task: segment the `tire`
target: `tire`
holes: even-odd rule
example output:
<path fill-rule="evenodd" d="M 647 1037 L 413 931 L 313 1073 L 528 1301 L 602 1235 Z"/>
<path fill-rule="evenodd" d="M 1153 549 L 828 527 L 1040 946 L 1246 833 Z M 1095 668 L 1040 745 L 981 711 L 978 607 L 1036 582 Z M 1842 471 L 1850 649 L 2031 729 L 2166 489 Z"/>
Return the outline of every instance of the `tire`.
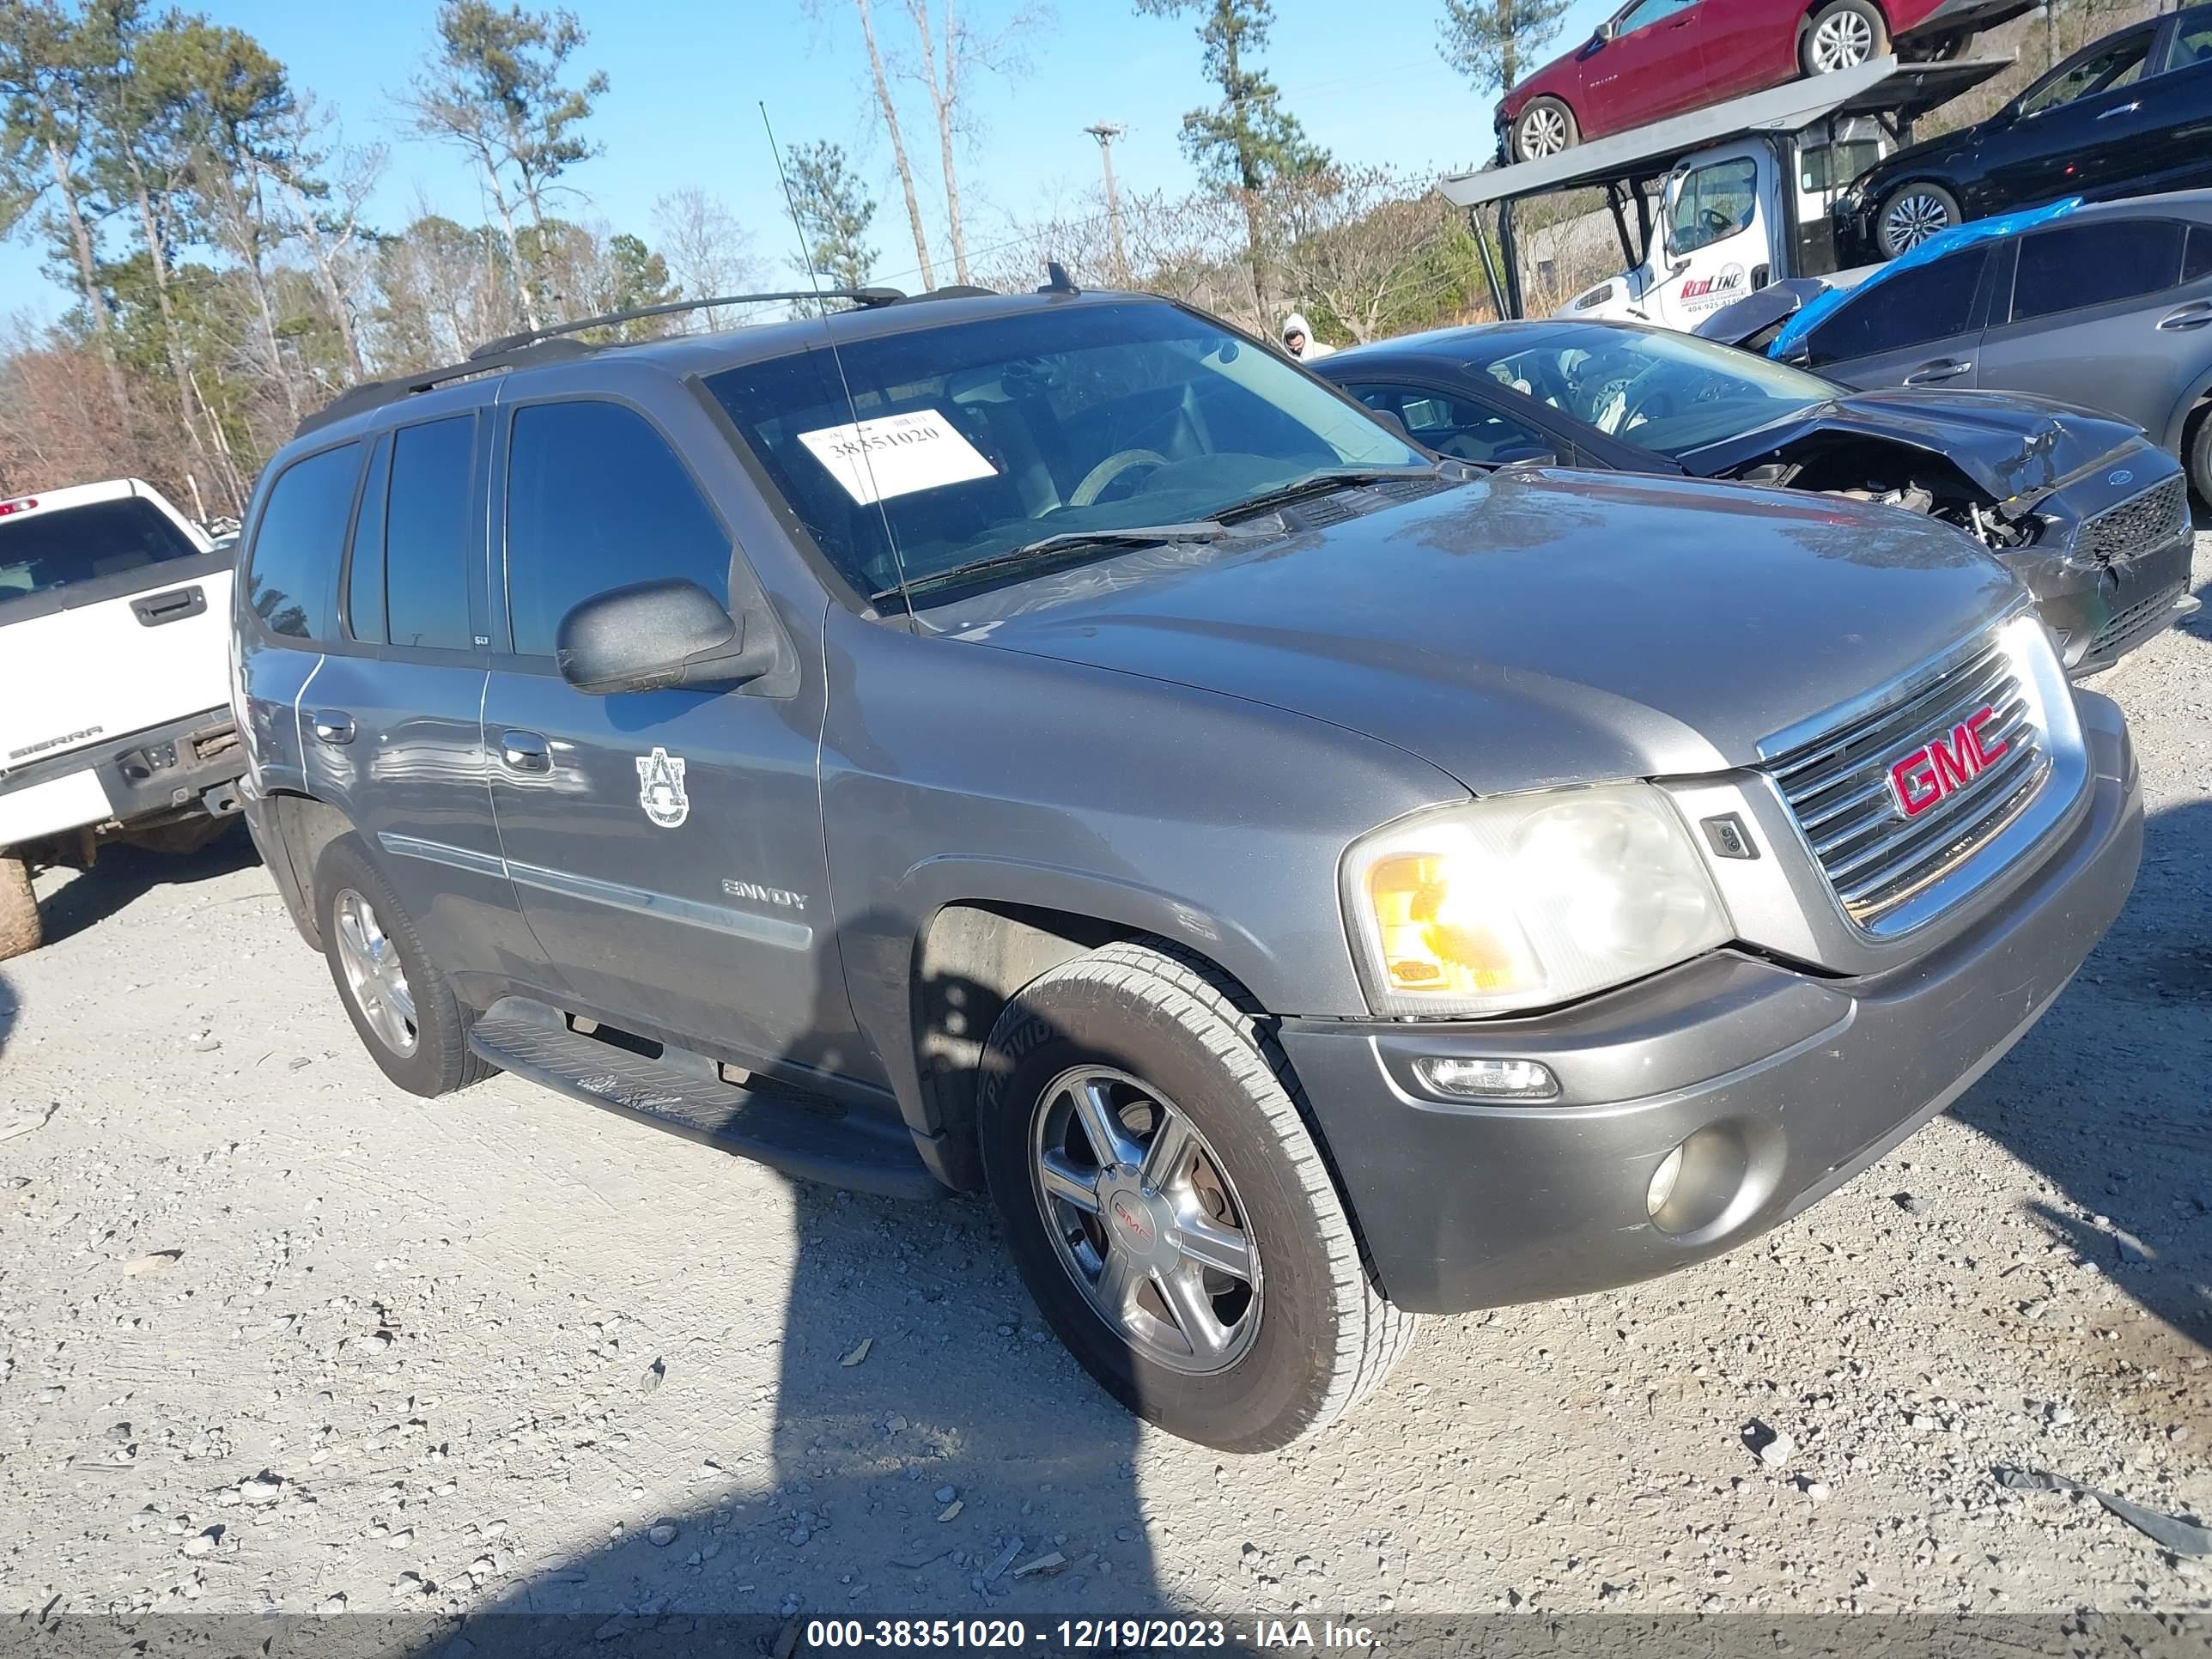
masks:
<path fill-rule="evenodd" d="M 37 949 L 43 941 L 42 923 L 31 882 L 28 860 L 19 855 L 0 852 L 0 962 L 25 955 Z"/>
<path fill-rule="evenodd" d="M 1320 1429 L 1370 1394 L 1409 1346 L 1419 1322 L 1374 1291 L 1352 1224 L 1300 1110 L 1300 1089 L 1285 1058 L 1244 998 L 1206 964 L 1161 941 L 1109 945 L 1044 974 L 1008 1002 L 988 1042 L 978 1108 L 982 1166 L 1019 1272 L 1045 1317 L 1080 1364 L 1128 1410 L 1176 1436 L 1229 1452 L 1278 1449 Z M 1111 1169 L 1096 1154 L 1075 1097 L 1098 1076 L 1128 1158 Z M 1110 1324 L 1097 1303 L 1113 1253 L 1131 1262 L 1131 1243 L 1152 1254 L 1150 1273 L 1134 1265 L 1121 1322 Z M 1135 1182 L 1133 1164 L 1153 1172 L 1163 1133 L 1180 1121 L 1189 1150 L 1157 1187 Z M 1045 1190 L 1048 1168 L 1087 1171 L 1081 1208 Z M 1182 1251 L 1207 1241 L 1208 1261 L 1251 1260 L 1246 1278 L 1201 1268 Z M 1200 1312 L 1164 1322 L 1171 1281 L 1205 1299 Z M 1221 1338 L 1207 1354 L 1182 1334 L 1195 1323 Z M 1203 1214 L 1177 1205 L 1194 1195 Z"/>
<path fill-rule="evenodd" d="M 1532 100 L 1516 119 L 1511 131 L 1514 160 L 1525 161 L 1558 154 L 1579 143 L 1578 124 L 1571 110 L 1558 98 L 1545 96 Z"/>
<path fill-rule="evenodd" d="M 1968 28 L 1923 36 L 1897 43 L 1897 50 L 1901 60 L 1914 63 L 1937 63 L 1952 61 L 1964 56 L 1976 37 L 1975 29 Z"/>
<path fill-rule="evenodd" d="M 1802 73 L 1809 77 L 1856 67 L 1887 54 L 1890 46 L 1886 19 L 1873 0 L 1832 0 L 1812 14 L 1798 42 Z"/>
<path fill-rule="evenodd" d="M 1885 198 L 1875 218 L 1875 237 L 1879 250 L 1885 258 L 1894 258 L 1912 249 L 1937 232 L 1962 223 L 1963 215 L 1956 198 L 1948 189 L 1929 181 L 1913 180 L 1898 187 Z"/>
<path fill-rule="evenodd" d="M 314 887 L 319 928 L 334 984 L 362 1042 L 379 1066 L 395 1085 L 418 1097 L 435 1097 L 482 1079 L 496 1070 L 468 1049 L 466 1040 L 469 1018 L 444 975 L 428 957 L 410 919 L 356 836 L 348 833 L 331 841 L 318 862 Z"/>

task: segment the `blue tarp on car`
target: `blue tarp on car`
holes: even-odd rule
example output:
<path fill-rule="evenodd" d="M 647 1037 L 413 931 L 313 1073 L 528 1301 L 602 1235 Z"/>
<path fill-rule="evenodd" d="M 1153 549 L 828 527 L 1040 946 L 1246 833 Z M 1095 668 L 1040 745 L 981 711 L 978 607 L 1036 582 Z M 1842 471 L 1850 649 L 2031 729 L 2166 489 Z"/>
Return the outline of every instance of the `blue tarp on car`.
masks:
<path fill-rule="evenodd" d="M 2077 196 L 2039 208 L 2012 212 L 1962 224 L 1938 233 L 1873 271 L 1856 286 L 1847 289 L 1831 289 L 1803 303 L 1768 348 L 1769 357 L 1779 361 L 1816 325 L 1846 300 L 1865 295 L 1887 279 L 1979 241 L 2021 233 L 2073 212 L 2082 203 Z"/>

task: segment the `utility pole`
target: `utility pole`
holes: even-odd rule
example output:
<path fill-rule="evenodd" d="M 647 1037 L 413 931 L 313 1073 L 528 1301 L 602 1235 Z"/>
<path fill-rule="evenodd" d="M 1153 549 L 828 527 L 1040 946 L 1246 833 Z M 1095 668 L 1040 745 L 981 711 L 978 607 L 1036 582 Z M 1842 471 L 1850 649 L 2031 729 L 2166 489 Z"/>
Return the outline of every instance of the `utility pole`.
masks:
<path fill-rule="evenodd" d="M 1123 241 L 1122 225 L 1111 159 L 1111 143 L 1127 131 L 1124 125 L 1100 123 L 1087 127 L 1085 131 L 1097 140 L 1101 152 L 1105 198 L 1108 210 L 1116 285 L 1126 287 L 1130 280 Z"/>

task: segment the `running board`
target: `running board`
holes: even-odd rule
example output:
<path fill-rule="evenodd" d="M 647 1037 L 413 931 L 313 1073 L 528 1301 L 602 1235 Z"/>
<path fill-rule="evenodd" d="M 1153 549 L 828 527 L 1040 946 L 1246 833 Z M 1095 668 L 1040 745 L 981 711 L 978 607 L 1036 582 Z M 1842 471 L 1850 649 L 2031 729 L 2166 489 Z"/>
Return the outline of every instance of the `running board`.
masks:
<path fill-rule="evenodd" d="M 714 1061 L 690 1051 L 669 1048 L 656 1060 L 570 1029 L 559 1012 L 544 1005 L 509 997 L 495 1004 L 471 1030 L 470 1048 L 501 1070 L 667 1133 L 768 1165 L 790 1176 L 840 1188 L 901 1198 L 941 1197 L 946 1189 L 925 1169 L 904 1126 L 817 1097 L 750 1090 L 722 1081 Z"/>

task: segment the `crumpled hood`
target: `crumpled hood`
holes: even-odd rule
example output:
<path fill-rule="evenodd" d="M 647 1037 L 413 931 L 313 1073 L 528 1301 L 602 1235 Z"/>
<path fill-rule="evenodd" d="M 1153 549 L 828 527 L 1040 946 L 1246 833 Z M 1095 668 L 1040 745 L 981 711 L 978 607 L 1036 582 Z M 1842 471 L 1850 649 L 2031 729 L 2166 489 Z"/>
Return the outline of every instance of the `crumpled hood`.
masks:
<path fill-rule="evenodd" d="M 1709 478 L 1731 475 L 1819 434 L 1832 433 L 1913 445 L 1948 459 L 2000 503 L 2045 492 L 2130 443 L 2138 435 L 2131 426 L 2058 403 L 2020 393 L 1897 388 L 1847 393 L 1795 416 L 1684 454 L 1682 463 L 1692 472 Z"/>
<path fill-rule="evenodd" d="M 928 613 L 932 624 L 977 643 L 1191 685 L 1295 711 L 1403 747 L 1482 794 L 1557 783 L 1709 772 L 1755 762 L 1759 739 L 1886 681 L 1997 616 L 2021 590 L 1963 533 L 1904 514 L 1831 498 L 1676 479 L 1515 469 L 1410 503 L 1285 538 L 1133 553 L 1016 585 Z"/>

